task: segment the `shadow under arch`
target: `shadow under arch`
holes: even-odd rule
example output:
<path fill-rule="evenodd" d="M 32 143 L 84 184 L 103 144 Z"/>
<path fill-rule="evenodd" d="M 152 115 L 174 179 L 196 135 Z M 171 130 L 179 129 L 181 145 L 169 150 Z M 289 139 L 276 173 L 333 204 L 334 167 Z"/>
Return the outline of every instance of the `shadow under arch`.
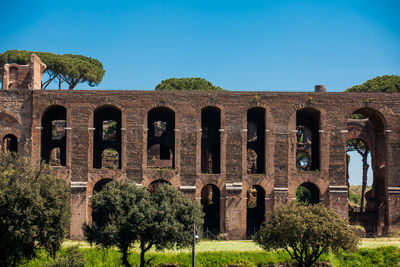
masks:
<path fill-rule="evenodd" d="M 105 149 L 113 149 L 119 154 L 117 165 L 118 169 L 122 168 L 121 167 L 121 157 L 122 159 L 121 150 L 121 130 L 122 114 L 121 110 L 114 106 L 107 105 L 101 106 L 94 110 L 93 123 L 94 128 L 93 139 L 93 168 L 102 168 L 102 154 Z"/>
<path fill-rule="evenodd" d="M 18 152 L 18 140 L 16 136 L 12 134 L 8 134 L 4 136 L 2 142 L 3 148 L 3 152 L 7 152 L 16 153 Z"/>
<path fill-rule="evenodd" d="M 93 188 L 93 193 L 95 192 L 97 193 L 103 190 L 106 185 L 110 182 L 114 180 L 109 178 L 103 178 L 105 179 L 100 179 L 100 180 L 96 182 Z"/>
<path fill-rule="evenodd" d="M 54 159 L 50 158 L 56 153 L 52 153 L 56 147 L 59 149 L 59 154 L 56 155 L 59 158 L 53 160 L 58 162 L 60 166 L 66 166 L 66 133 L 65 128 L 67 125 L 66 117 L 67 111 L 65 107 L 58 105 L 54 106 L 50 106 L 43 114 L 41 120 L 41 124 L 42 128 L 41 133 L 41 157 L 47 164 Z"/>
<path fill-rule="evenodd" d="M 246 223 L 247 227 L 246 228 L 246 234 L 247 238 L 251 238 L 254 234 L 260 230 L 260 226 L 265 222 L 265 190 L 261 186 L 257 185 L 253 185 L 248 189 L 247 194 L 247 202 Z"/>
<path fill-rule="evenodd" d="M 216 238 L 220 231 L 220 190 L 216 185 L 212 184 L 206 184 L 201 191 L 201 201 L 202 209 L 205 215 L 204 218 L 203 231 L 203 235 L 206 237 Z"/>

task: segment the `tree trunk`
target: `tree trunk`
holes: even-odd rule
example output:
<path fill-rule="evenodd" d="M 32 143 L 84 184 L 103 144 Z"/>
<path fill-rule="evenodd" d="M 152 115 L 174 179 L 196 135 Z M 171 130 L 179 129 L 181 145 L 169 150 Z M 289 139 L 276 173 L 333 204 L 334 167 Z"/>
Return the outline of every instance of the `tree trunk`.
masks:
<path fill-rule="evenodd" d="M 369 166 L 367 162 L 368 155 L 369 153 L 369 149 L 366 147 L 365 151 L 362 156 L 363 169 L 362 180 L 362 184 L 361 199 L 360 212 L 364 212 L 364 205 L 365 193 L 367 185 L 367 174 Z"/>
<path fill-rule="evenodd" d="M 128 261 L 128 254 L 127 249 L 124 249 L 122 252 L 123 256 L 122 257 L 122 264 L 127 267 L 131 267 L 131 266 Z"/>
<path fill-rule="evenodd" d="M 140 256 L 140 267 L 144 267 L 145 265 L 145 260 L 144 256 L 146 251 L 145 248 L 144 243 L 142 242 L 140 242 L 140 249 L 141 247 Z"/>

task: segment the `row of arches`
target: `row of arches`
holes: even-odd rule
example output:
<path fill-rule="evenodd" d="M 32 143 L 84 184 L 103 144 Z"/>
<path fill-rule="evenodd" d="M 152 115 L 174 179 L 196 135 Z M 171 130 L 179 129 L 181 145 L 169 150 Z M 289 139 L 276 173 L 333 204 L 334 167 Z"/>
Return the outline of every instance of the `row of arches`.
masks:
<path fill-rule="evenodd" d="M 202 187 L 200 195 L 201 195 L 200 202 L 204 214 L 203 235 L 212 238 L 216 238 L 221 231 L 221 214 L 222 210 L 221 193 L 220 189 L 214 184 L 207 184 Z M 246 216 L 246 234 L 247 238 L 251 238 L 251 236 L 258 232 L 261 226 L 265 222 L 266 216 L 265 204 L 266 198 L 265 190 L 260 185 L 252 185 L 247 191 Z M 297 190 L 298 201 L 314 204 L 319 203 L 320 195 L 319 189 L 315 184 L 308 182 L 301 184 Z M 98 181 L 93 188 L 93 193 L 100 192 L 113 179 L 106 178 Z M 147 186 L 151 193 L 156 190 L 161 184 L 167 184 L 171 185 L 167 180 L 159 179 L 152 182 Z"/>
<path fill-rule="evenodd" d="M 121 168 L 121 135 L 122 129 L 121 125 L 122 115 L 120 110 L 111 106 L 106 106 L 95 110 L 93 120 L 93 168 L 106 168 L 117 169 Z M 148 167 L 174 168 L 175 160 L 175 112 L 165 107 L 158 107 L 150 110 L 147 115 L 147 163 Z M 53 165 L 66 166 L 66 134 L 67 122 L 66 109 L 61 106 L 54 106 L 47 109 L 41 120 L 42 129 L 41 138 L 41 159 Z M 216 174 L 221 172 L 220 159 L 220 148 L 221 110 L 215 107 L 204 107 L 201 112 L 201 172 Z M 247 159 L 249 173 L 265 173 L 265 108 L 254 108 L 249 110 L 247 116 L 248 120 Z"/>

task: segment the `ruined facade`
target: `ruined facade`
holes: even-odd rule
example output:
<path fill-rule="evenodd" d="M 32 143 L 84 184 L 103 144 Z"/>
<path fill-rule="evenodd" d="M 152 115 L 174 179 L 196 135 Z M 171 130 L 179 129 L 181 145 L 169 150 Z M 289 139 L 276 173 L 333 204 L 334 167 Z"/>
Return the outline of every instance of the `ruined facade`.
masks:
<path fill-rule="evenodd" d="M 349 216 L 363 224 L 369 231 L 379 235 L 388 233 L 400 218 L 400 94 L 366 93 L 343 93 L 231 92 L 93 91 L 64 91 L 15 89 L 0 91 L 0 134 L 2 149 L 11 150 L 31 158 L 33 164 L 39 164 L 41 160 L 50 161 L 58 175 L 70 183 L 72 211 L 70 238 L 83 239 L 81 225 L 90 220 L 90 199 L 94 191 L 100 191 L 109 181 L 129 179 L 139 185 L 153 187 L 166 182 L 202 204 L 206 214 L 204 230 L 214 236 L 225 232 L 230 239 L 245 238 L 258 230 L 260 224 L 269 218 L 265 214 L 276 206 L 296 198 L 296 191 L 301 184 L 311 191 L 313 202 L 325 204 L 345 218 Z M 373 187 L 367 194 L 367 208 L 364 214 L 351 214 L 348 210 L 348 185 L 346 175 L 346 141 L 351 138 L 359 138 L 369 146 L 372 155 Z M 349 120 L 352 113 L 365 115 L 369 122 Z"/>

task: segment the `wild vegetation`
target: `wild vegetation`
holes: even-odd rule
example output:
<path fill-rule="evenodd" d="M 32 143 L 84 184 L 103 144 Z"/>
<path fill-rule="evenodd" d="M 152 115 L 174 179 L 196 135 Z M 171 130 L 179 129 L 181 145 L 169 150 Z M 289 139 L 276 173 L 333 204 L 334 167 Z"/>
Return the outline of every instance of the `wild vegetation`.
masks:
<path fill-rule="evenodd" d="M 43 249 L 48 252 L 53 257 L 59 249 L 69 227 L 70 215 L 70 197 L 69 188 L 65 180 L 57 178 L 50 167 L 43 163 L 38 169 L 31 166 L 28 159 L 23 158 L 19 158 L 14 154 L 8 153 L 0 155 L 0 262 L 0 266 L 15 266 L 20 262 L 34 258 L 39 250 Z"/>

